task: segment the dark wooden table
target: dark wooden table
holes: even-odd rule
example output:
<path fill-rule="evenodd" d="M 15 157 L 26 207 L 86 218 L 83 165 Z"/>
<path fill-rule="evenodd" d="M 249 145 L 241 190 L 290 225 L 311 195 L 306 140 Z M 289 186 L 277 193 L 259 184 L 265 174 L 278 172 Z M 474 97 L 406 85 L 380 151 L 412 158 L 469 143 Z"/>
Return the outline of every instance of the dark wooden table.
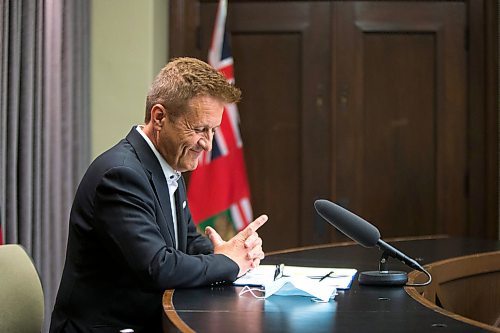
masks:
<path fill-rule="evenodd" d="M 446 316 L 426 307 L 410 297 L 402 287 L 375 287 L 358 285 L 357 277 L 349 290 L 341 291 L 330 303 L 315 303 L 306 297 L 291 297 L 273 296 L 265 300 L 255 299 L 249 295 L 237 296 L 242 287 L 226 286 L 171 290 L 165 291 L 163 303 L 165 311 L 164 331 L 201 332 L 404 332 L 484 332 L 488 330 Z M 355 244 L 333 244 L 325 246 L 313 247 L 273 253 L 264 260 L 263 264 L 285 263 L 289 265 L 308 266 L 356 268 L 358 272 L 377 269 L 381 251 L 375 248 L 367 249 Z M 466 255 L 500 250 L 500 241 L 436 237 L 407 240 L 396 240 L 389 243 L 424 264 Z M 412 270 L 392 258 L 389 263 L 389 269 L 408 271 Z"/>

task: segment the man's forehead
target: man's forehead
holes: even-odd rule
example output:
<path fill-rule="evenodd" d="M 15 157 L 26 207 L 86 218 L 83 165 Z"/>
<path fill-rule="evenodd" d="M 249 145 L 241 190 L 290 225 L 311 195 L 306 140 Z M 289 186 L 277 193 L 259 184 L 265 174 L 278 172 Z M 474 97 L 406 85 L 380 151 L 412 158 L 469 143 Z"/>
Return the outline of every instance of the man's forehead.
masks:
<path fill-rule="evenodd" d="M 199 108 L 214 105 L 224 105 L 224 102 L 220 99 L 216 97 L 208 95 L 199 95 L 190 99 L 187 103 L 189 107 L 194 107 Z"/>
<path fill-rule="evenodd" d="M 188 110 L 186 114 L 186 118 L 193 120 L 197 119 L 201 120 L 206 119 L 221 118 L 224 109 L 224 105 L 221 101 L 211 97 L 204 97 L 192 99 L 189 104 Z"/>

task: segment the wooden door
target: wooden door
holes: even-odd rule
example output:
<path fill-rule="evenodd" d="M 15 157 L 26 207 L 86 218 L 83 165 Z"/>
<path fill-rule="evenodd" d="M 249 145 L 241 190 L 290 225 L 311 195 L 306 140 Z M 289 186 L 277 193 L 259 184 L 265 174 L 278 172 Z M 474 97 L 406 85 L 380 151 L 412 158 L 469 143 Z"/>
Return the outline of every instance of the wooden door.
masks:
<path fill-rule="evenodd" d="M 336 2 L 333 6 L 333 67 L 334 131 L 333 146 L 335 151 L 333 184 L 334 192 L 333 199 L 377 225 L 384 237 L 443 233 L 465 234 L 467 212 L 466 191 L 466 116 L 466 50 L 465 45 L 466 5 L 458 2 Z"/>

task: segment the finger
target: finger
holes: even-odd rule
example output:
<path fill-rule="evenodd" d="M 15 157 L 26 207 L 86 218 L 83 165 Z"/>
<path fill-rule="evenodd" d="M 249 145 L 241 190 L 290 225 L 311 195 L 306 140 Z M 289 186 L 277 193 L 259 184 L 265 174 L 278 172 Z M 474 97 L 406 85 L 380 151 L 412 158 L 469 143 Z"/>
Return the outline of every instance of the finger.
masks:
<path fill-rule="evenodd" d="M 262 246 L 261 248 L 260 246 L 253 249 L 247 253 L 247 259 L 252 260 L 263 257 L 264 254 L 262 250 Z"/>
<path fill-rule="evenodd" d="M 258 239 L 260 239 L 257 233 L 255 232 L 246 239 L 244 244 L 246 248 L 253 248 L 258 243 Z"/>
<path fill-rule="evenodd" d="M 252 270 L 253 269 L 259 266 L 260 264 L 260 260 L 261 259 L 257 258 L 256 259 L 252 261 L 251 266 Z"/>
<path fill-rule="evenodd" d="M 220 235 L 217 232 L 217 231 L 210 227 L 206 227 L 205 232 L 205 233 L 208 237 L 212 243 L 214 247 L 222 245 L 224 242 Z"/>
<path fill-rule="evenodd" d="M 252 249 L 259 246 L 260 247 L 262 246 L 263 242 L 261 238 L 259 237 L 255 237 L 257 238 L 250 240 L 252 241 L 245 241 L 245 247 L 248 249 Z"/>
<path fill-rule="evenodd" d="M 261 215 L 247 226 L 242 232 L 243 236 L 246 238 L 247 238 L 253 233 L 256 231 L 263 225 L 267 222 L 268 218 L 268 216 L 266 215 Z"/>

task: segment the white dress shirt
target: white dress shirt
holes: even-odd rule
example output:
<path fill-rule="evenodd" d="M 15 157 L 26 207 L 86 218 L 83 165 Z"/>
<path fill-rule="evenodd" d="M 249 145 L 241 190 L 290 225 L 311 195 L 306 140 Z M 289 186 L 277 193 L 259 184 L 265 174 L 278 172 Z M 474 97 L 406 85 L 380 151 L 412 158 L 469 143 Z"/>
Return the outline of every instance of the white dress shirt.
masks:
<path fill-rule="evenodd" d="M 139 124 L 136 128 L 137 132 L 138 131 L 148 144 L 157 158 L 160 164 L 165 177 L 167 181 L 170 198 L 170 204 L 171 208 L 174 231 L 175 237 L 175 248 L 178 249 L 178 237 L 177 218 L 175 200 L 175 196 L 174 194 L 178 187 L 178 181 L 181 175 L 181 173 L 173 169 L 160 154 L 152 142 L 142 130 L 143 126 Z"/>

